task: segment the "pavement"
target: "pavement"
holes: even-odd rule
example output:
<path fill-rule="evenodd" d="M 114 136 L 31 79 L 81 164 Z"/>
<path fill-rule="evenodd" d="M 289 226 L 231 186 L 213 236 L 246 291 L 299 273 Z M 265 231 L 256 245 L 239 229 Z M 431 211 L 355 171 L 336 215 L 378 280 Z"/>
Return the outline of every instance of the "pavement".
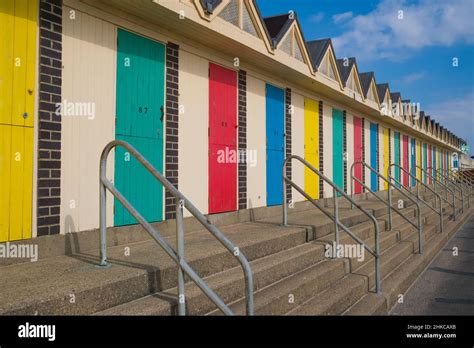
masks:
<path fill-rule="evenodd" d="M 391 311 L 390 315 L 474 315 L 474 214 L 453 237 L 405 294 L 402 303 L 398 303 Z M 455 256 L 455 250 L 457 250 L 457 256 Z"/>

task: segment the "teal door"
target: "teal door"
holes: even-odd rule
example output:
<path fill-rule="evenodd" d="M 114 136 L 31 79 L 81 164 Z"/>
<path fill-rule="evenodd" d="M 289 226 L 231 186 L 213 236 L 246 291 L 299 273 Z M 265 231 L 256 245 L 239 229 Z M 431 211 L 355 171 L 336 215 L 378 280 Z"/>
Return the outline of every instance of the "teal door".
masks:
<path fill-rule="evenodd" d="M 136 148 L 158 171 L 163 172 L 163 122 L 165 45 L 131 33 L 119 28 L 118 35 L 116 105 L 116 139 L 126 141 Z M 115 184 L 117 188 L 148 222 L 154 222 L 162 220 L 163 199 L 163 188 L 150 173 L 127 152 L 122 148 L 117 148 L 115 155 Z M 136 219 L 125 209 L 119 201 L 115 199 L 114 212 L 114 226 L 137 224 Z"/>
<path fill-rule="evenodd" d="M 401 182 L 400 181 L 400 168 L 401 164 L 400 157 L 400 133 L 398 132 L 394 132 L 394 158 L 395 162 L 394 162 L 397 166 L 392 167 L 391 173 L 395 178 L 397 183 Z M 398 183 L 397 186 L 399 186 Z"/>
<path fill-rule="evenodd" d="M 344 190 L 344 166 L 343 143 L 343 112 L 337 109 L 333 109 L 333 171 L 333 180 L 336 185 L 342 190 Z"/>

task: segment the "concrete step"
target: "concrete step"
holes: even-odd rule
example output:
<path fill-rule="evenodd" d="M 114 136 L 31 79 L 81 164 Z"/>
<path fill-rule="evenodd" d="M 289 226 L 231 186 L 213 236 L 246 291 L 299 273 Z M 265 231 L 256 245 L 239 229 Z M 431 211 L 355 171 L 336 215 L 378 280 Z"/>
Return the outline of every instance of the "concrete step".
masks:
<path fill-rule="evenodd" d="M 123 245 L 109 248 L 109 259 L 112 265 L 108 270 L 95 267 L 99 260 L 97 251 L 69 256 L 61 256 L 46 259 L 33 263 L 4 266 L 0 274 L 0 314 L 38 314 L 42 315 L 53 314 L 89 314 L 140 298 L 146 295 L 174 287 L 177 283 L 177 267 L 158 245 L 153 241 L 129 243 L 129 255 L 125 254 Z M 226 226 L 221 229 L 233 243 L 240 247 L 240 251 L 246 255 L 249 260 L 254 260 L 307 243 L 306 230 L 298 227 L 282 227 L 277 225 L 257 222 Z M 234 257 L 204 230 L 186 235 L 186 258 L 195 271 L 203 277 L 236 267 L 238 264 Z M 71 304 L 69 300 L 72 293 L 75 297 L 75 304 Z"/>
<path fill-rule="evenodd" d="M 364 315 L 387 315 L 387 303 L 386 299 L 383 295 L 379 295 L 371 293 L 365 295 L 358 301 L 344 312 L 341 314 L 346 315 L 351 315 L 355 316 Z"/>
<path fill-rule="evenodd" d="M 367 291 L 367 286 L 366 279 L 358 275 L 349 274 L 339 281 L 332 284 L 329 288 L 313 297 L 296 308 L 293 309 L 286 314 L 290 315 L 329 315 L 340 314 L 344 312 L 363 296 Z"/>
<path fill-rule="evenodd" d="M 329 287 L 330 284 L 346 275 L 344 260 L 325 260 L 298 273 L 294 274 L 255 293 L 255 315 L 282 315 L 293 309 L 318 293 Z M 244 298 L 232 303 L 231 307 L 235 314 L 245 315 L 245 303 Z M 212 311 L 210 315 L 221 314 L 220 311 Z"/>
<path fill-rule="evenodd" d="M 250 262 L 254 279 L 254 291 L 258 290 L 311 266 L 324 259 L 324 246 L 317 243 L 308 243 Z M 163 315 L 176 313 L 177 303 L 177 288 L 173 288 L 166 291 L 144 297 L 135 301 L 117 306 L 98 313 L 102 315 L 116 315 L 120 314 L 135 315 Z M 241 267 L 235 267 L 223 272 L 217 273 L 205 278 L 206 282 L 227 304 L 244 296 L 244 283 Z M 188 282 L 186 286 L 187 313 L 191 315 L 205 314 L 215 309 L 215 305 L 210 301 L 194 283 Z M 141 312 L 145 309 L 146 313 Z"/>
<path fill-rule="evenodd" d="M 143 313 L 136 308 L 141 308 L 146 309 L 146 313 L 160 314 L 167 313 L 173 313 L 174 309 L 170 308 L 169 299 L 175 297 L 177 290 L 175 289 L 171 289 L 165 293 L 157 294 L 140 299 L 129 304 L 125 304 L 109 310 L 104 311 L 100 314 L 115 314 L 124 313 L 129 314 L 133 313 L 138 314 Z M 188 310 L 190 314 L 201 314 L 205 311 L 200 308 L 198 309 L 193 307 L 193 301 L 203 302 L 201 301 L 208 302 L 207 305 L 212 308 L 213 304 L 206 299 L 197 288 L 193 290 L 194 285 L 190 284 L 192 292 L 187 291 Z M 367 221 L 356 225 L 353 228 L 354 232 L 359 234 L 362 238 L 367 236 L 373 229 L 372 223 Z M 386 242 L 387 246 L 392 243 L 397 239 L 387 234 L 386 238 L 382 238 L 383 248 Z M 301 211 L 295 214 L 306 217 L 311 214 L 316 215 L 314 211 Z M 222 297 L 228 301 L 232 299 L 232 296 L 227 297 L 226 291 L 222 290 Z M 219 274 L 220 279 L 228 276 L 224 274 Z M 164 299 L 169 301 L 167 305 L 162 303 Z M 211 282 L 212 276 L 205 280 Z M 157 308 L 151 312 L 150 312 L 149 308 Z M 353 211 L 347 210 L 347 213 L 354 213 Z M 175 308 L 176 304 L 174 300 L 174 304 L 170 304 Z M 240 274 L 240 270 L 236 269 L 237 274 Z M 196 301 L 193 297 L 192 294 L 196 295 Z M 235 288 L 235 285 L 229 286 Z M 294 217 L 294 213 L 290 216 Z M 156 304 L 156 302 L 160 302 L 160 304 Z M 217 289 L 218 293 L 220 289 Z M 348 221 L 353 221 L 349 219 Z M 257 284 L 257 289 L 259 288 Z"/>
<path fill-rule="evenodd" d="M 390 273 L 382 279 L 383 296 L 381 297 L 371 293 L 366 295 L 344 313 L 347 315 L 379 315 L 388 314 L 389 310 L 394 306 L 400 295 L 404 293 L 418 276 L 430 262 L 441 248 L 445 245 L 450 238 L 472 214 L 472 210 L 471 212 L 463 216 L 462 220 L 458 221 L 446 221 L 446 228 L 444 233 L 436 233 L 434 226 L 426 230 L 430 231 L 426 237 L 424 251 L 421 255 L 416 253 L 412 254 Z"/>

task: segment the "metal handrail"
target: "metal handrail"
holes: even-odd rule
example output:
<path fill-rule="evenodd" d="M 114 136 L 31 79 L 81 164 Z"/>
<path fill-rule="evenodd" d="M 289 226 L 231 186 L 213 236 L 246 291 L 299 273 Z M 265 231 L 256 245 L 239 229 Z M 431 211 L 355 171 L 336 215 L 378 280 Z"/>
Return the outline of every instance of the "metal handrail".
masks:
<path fill-rule="evenodd" d="M 374 215 L 358 204 L 332 181 L 300 156 L 292 155 L 285 159 L 282 169 L 283 187 L 283 226 L 288 226 L 288 215 L 286 183 L 290 184 L 294 188 L 325 215 L 334 222 L 335 228 L 335 238 L 336 248 L 339 244 L 339 227 L 360 244 L 375 258 L 376 294 L 382 294 L 381 281 L 380 254 L 380 232 L 378 223 Z M 312 171 L 333 188 L 334 210 L 334 215 L 333 215 L 320 205 L 300 187 L 286 176 L 286 167 L 288 162 L 294 159 L 296 159 Z M 366 215 L 373 222 L 375 230 L 375 251 L 365 242 L 350 231 L 350 229 L 340 222 L 339 215 L 339 211 L 337 197 L 337 193 L 344 197 Z"/>
<path fill-rule="evenodd" d="M 106 190 L 110 191 L 137 220 L 178 266 L 178 315 L 185 315 L 185 293 L 184 272 L 221 311 L 228 315 L 234 315 L 233 311 L 227 305 L 204 281 L 190 266 L 184 258 L 184 248 L 183 207 L 189 211 L 221 244 L 237 258 L 244 271 L 246 294 L 246 309 L 247 315 L 253 315 L 254 311 L 253 298 L 253 278 L 249 262 L 241 251 L 215 226 L 208 222 L 204 215 L 179 191 L 145 158 L 129 143 L 119 140 L 114 140 L 106 145 L 102 153 L 100 161 L 100 234 L 101 238 L 100 259 L 100 266 L 104 267 L 108 266 L 107 257 L 106 224 Z M 144 218 L 115 187 L 106 175 L 107 158 L 111 150 L 118 146 L 123 147 L 139 161 L 176 199 L 176 207 L 177 253 L 173 248 Z"/>
<path fill-rule="evenodd" d="M 447 176 L 451 178 L 455 183 L 457 183 L 465 189 L 467 191 L 462 191 L 465 197 L 467 193 L 467 207 L 470 208 L 470 195 L 472 191 L 472 188 L 468 181 L 464 179 L 461 175 L 457 176 L 456 175 L 454 171 L 447 169 L 446 170 Z"/>
<path fill-rule="evenodd" d="M 471 193 L 473 189 L 473 185 L 471 181 L 465 176 L 465 174 L 458 171 L 458 172 L 453 171 L 448 169 L 447 172 L 448 174 L 452 179 L 457 181 L 464 185 L 464 189 L 465 188 Z"/>
<path fill-rule="evenodd" d="M 392 163 L 388 169 L 388 179 L 392 180 L 410 194 L 416 197 L 420 201 L 440 216 L 440 232 L 442 233 L 444 229 L 443 226 L 443 216 L 442 199 L 441 195 L 425 184 L 420 180 L 396 163 Z M 433 207 L 427 202 L 419 196 L 419 186 L 417 186 L 417 191 L 416 195 L 410 190 L 401 184 L 396 178 L 392 177 L 392 167 L 396 167 L 403 172 L 409 175 L 409 177 L 415 179 L 415 182 L 417 182 L 430 191 L 435 194 L 435 195 L 439 200 L 439 211 L 435 210 L 436 204 L 435 200 L 435 207 Z"/>
<path fill-rule="evenodd" d="M 454 191 L 445 184 L 442 182 L 436 177 L 426 171 L 422 168 L 420 168 L 422 172 L 423 173 L 424 173 L 432 179 L 434 184 L 434 190 L 436 190 L 437 185 L 439 185 L 443 187 L 445 191 L 446 198 L 443 200 L 446 201 L 453 209 L 453 219 L 456 220 L 456 208 L 455 201 L 457 197 L 455 195 Z M 449 202 L 447 198 L 448 196 L 448 191 L 451 193 L 452 197 L 452 203 Z"/>
<path fill-rule="evenodd" d="M 468 175 L 459 169 L 457 170 L 459 171 L 449 170 L 454 176 L 458 175 L 462 177 L 469 186 L 471 186 L 472 189 L 474 185 L 474 177 L 472 177 Z"/>
<path fill-rule="evenodd" d="M 461 202 L 461 213 L 465 212 L 464 211 L 464 192 L 462 188 L 450 178 L 444 175 L 437 170 L 435 170 L 437 176 L 444 178 L 444 183 L 445 181 L 447 185 L 452 185 L 450 186 L 457 190 L 456 191 L 460 193 L 460 198 L 456 194 L 456 198 Z M 431 169 L 431 173 L 433 171 L 433 167 L 428 167 L 430 168 L 427 168 L 426 172 Z M 422 167 L 416 166 L 417 167 L 423 171 Z"/>
<path fill-rule="evenodd" d="M 392 230 L 392 209 L 398 214 L 406 221 L 413 226 L 418 230 L 418 237 L 419 253 L 422 254 L 423 252 L 423 228 L 421 218 L 421 209 L 419 203 L 413 199 L 386 178 L 365 162 L 361 161 L 355 161 L 351 166 L 351 192 L 353 192 L 353 185 L 354 181 L 358 182 L 358 183 L 382 202 L 388 206 L 389 223 L 389 229 Z M 356 177 L 354 175 L 354 169 L 355 165 L 361 165 L 371 171 L 388 184 L 389 187 L 388 192 L 388 200 L 387 202 L 378 195 L 370 188 L 361 181 Z M 390 188 L 391 185 L 394 188 L 409 200 L 415 204 L 417 208 L 417 216 L 418 224 L 415 224 L 396 208 L 392 207 L 392 194 Z"/>

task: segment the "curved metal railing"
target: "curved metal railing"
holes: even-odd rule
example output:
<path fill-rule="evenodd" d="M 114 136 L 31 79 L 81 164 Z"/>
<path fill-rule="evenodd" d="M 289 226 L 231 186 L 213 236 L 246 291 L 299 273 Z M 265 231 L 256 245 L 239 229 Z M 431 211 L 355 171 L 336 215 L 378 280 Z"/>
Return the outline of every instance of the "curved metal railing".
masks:
<path fill-rule="evenodd" d="M 145 158 L 129 143 L 119 140 L 115 140 L 106 145 L 102 153 L 100 161 L 100 234 L 101 238 L 100 259 L 100 266 L 107 267 L 106 214 L 106 190 L 110 191 L 120 202 L 137 220 L 178 266 L 178 312 L 181 316 L 186 314 L 185 301 L 185 290 L 184 273 L 188 276 L 221 311 L 229 316 L 234 314 L 227 305 L 205 282 L 189 265 L 184 256 L 183 206 L 237 259 L 243 269 L 245 280 L 246 304 L 247 315 L 253 315 L 254 311 L 253 290 L 253 278 L 249 262 L 244 255 L 217 227 L 208 222 L 205 216 L 179 191 Z M 159 181 L 176 199 L 177 253 L 173 248 L 144 218 L 115 187 L 106 175 L 107 158 L 111 150 L 118 146 L 123 147 Z"/>
<path fill-rule="evenodd" d="M 422 168 L 419 167 L 423 173 L 433 180 L 434 190 L 436 190 L 437 186 L 441 186 L 444 189 L 446 197 L 444 200 L 452 207 L 453 211 L 453 219 L 456 220 L 456 214 L 457 216 L 456 209 L 456 198 L 455 192 L 444 183 L 442 182 L 436 177 L 426 171 Z M 451 204 L 448 200 L 448 190 L 452 197 L 452 201 Z"/>
<path fill-rule="evenodd" d="M 473 186 L 471 181 L 462 173 L 460 171 L 456 172 L 450 169 L 446 170 L 447 174 L 448 177 L 462 185 L 467 192 L 468 192 L 467 197 L 468 195 L 468 209 L 470 206 L 470 195 L 472 194 Z"/>
<path fill-rule="evenodd" d="M 388 179 L 392 180 L 407 192 L 412 195 L 416 197 L 418 201 L 419 201 L 439 215 L 440 219 L 440 232 L 442 233 L 444 229 L 443 226 L 443 214 L 442 199 L 441 195 L 432 189 L 427 185 L 396 163 L 392 163 L 388 169 Z M 416 195 L 409 189 L 401 184 L 396 178 L 392 177 L 392 167 L 398 168 L 400 170 L 404 173 L 408 174 L 410 178 L 413 178 L 416 182 L 420 184 L 434 194 L 438 198 L 439 202 L 439 211 L 435 210 L 436 202 L 435 203 L 435 207 L 432 207 L 430 204 L 420 197 L 419 192 L 419 186 L 417 185 L 417 191 Z"/>
<path fill-rule="evenodd" d="M 446 186 L 453 188 L 453 191 L 458 192 L 460 193 L 460 197 L 456 195 L 455 197 L 461 202 L 461 213 L 465 212 L 464 211 L 464 202 L 465 202 L 464 198 L 465 194 L 462 187 L 456 183 L 450 178 L 445 175 L 442 174 L 441 171 L 436 170 L 431 167 L 429 167 L 425 170 L 418 166 L 415 167 L 419 168 L 422 172 L 427 172 L 429 171 L 432 173 L 434 169 L 436 176 L 444 179 L 443 182 Z"/>
<path fill-rule="evenodd" d="M 368 164 L 362 161 L 355 161 L 351 166 L 350 172 L 351 174 L 351 194 L 353 191 L 353 184 L 355 180 L 358 183 L 363 187 L 369 192 L 373 194 L 376 198 L 388 206 L 389 223 L 388 223 L 390 231 L 392 228 L 392 210 L 396 212 L 399 215 L 406 221 L 413 226 L 418 230 L 418 249 L 420 254 L 424 253 L 423 252 L 423 227 L 421 219 L 421 209 L 419 203 L 404 192 Z M 379 178 L 386 182 L 389 186 L 388 193 L 388 200 L 387 202 L 359 179 L 354 176 L 354 169 L 355 165 L 362 165 L 363 168 L 367 168 Z M 414 223 L 409 219 L 400 211 L 392 206 L 392 194 L 390 188 L 390 186 L 399 192 L 409 200 L 412 201 L 417 208 L 417 224 Z"/>
<path fill-rule="evenodd" d="M 375 288 L 377 294 L 381 294 L 382 290 L 381 285 L 380 252 L 380 233 L 378 223 L 374 215 L 358 204 L 332 181 L 300 156 L 293 155 L 286 158 L 283 164 L 282 172 L 283 182 L 283 226 L 288 226 L 288 207 L 286 183 L 290 184 L 294 188 L 325 215 L 333 221 L 335 226 L 335 238 L 336 248 L 339 244 L 339 227 L 343 230 L 351 237 L 364 247 L 375 259 Z M 312 171 L 333 188 L 334 208 L 334 215 L 333 215 L 320 205 L 300 187 L 286 176 L 286 169 L 287 163 L 294 159 L 296 159 Z M 337 198 L 338 194 L 347 199 L 352 204 L 365 214 L 373 222 L 375 230 L 375 251 L 366 243 L 361 239 L 351 232 L 349 228 L 340 222 L 338 204 Z"/>

